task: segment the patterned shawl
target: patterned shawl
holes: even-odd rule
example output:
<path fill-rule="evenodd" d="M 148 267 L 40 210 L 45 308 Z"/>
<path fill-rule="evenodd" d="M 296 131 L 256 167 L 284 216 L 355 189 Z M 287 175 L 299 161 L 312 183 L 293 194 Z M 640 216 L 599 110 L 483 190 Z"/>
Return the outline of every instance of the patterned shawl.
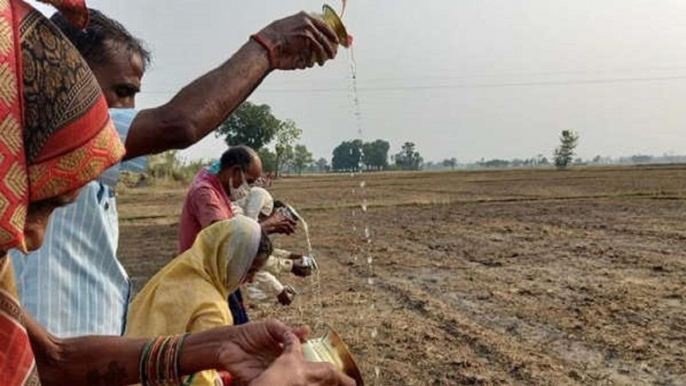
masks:
<path fill-rule="evenodd" d="M 106 102 L 95 78 L 78 52 L 57 29 L 43 16 L 21 0 L 0 0 L 0 252 L 15 248 L 25 250 L 24 229 L 29 204 L 74 191 L 95 178 L 123 156 L 124 150 L 108 114 Z M 14 279 L 8 257 L 0 255 L 0 385 L 7 386 L 39 385 L 34 359 L 16 298 Z M 89 18 L 83 0 L 56 0 L 43 2 L 54 4 L 71 21 L 83 29 Z"/>

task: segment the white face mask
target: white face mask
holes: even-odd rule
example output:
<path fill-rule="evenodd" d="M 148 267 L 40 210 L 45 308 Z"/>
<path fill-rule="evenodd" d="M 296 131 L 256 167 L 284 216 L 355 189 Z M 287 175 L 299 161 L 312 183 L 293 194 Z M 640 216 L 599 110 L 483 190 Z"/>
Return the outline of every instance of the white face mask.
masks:
<path fill-rule="evenodd" d="M 229 193 L 231 201 L 235 202 L 240 200 L 244 198 L 249 194 L 251 187 L 247 182 L 244 173 L 241 171 L 242 184 L 238 188 L 234 188 L 232 178 L 229 179 Z"/>

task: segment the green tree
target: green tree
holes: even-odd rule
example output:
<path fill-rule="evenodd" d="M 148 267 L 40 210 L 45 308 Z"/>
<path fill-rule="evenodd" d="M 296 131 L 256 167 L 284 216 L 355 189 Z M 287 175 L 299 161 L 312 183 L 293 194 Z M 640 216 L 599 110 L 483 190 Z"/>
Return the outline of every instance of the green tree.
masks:
<path fill-rule="evenodd" d="M 258 150 L 258 154 L 262 162 L 263 170 L 265 172 L 276 172 L 277 169 L 276 164 L 276 156 L 274 152 L 265 147 Z"/>
<path fill-rule="evenodd" d="M 289 145 L 281 149 L 280 158 L 278 164 L 278 175 L 279 175 L 285 172 L 293 169 L 293 163 L 295 154 L 293 145 Z"/>
<path fill-rule="evenodd" d="M 218 138 L 223 136 L 225 141 L 229 146 L 245 145 L 254 149 L 260 149 L 273 140 L 282 122 L 272 114 L 270 106 L 265 104 L 259 105 L 246 101 L 237 108 L 218 128 L 215 134 Z"/>
<path fill-rule="evenodd" d="M 287 121 L 281 122 L 276 132 L 275 155 L 276 153 L 276 168 L 277 176 L 289 163 L 292 159 L 293 153 L 293 143 L 299 138 L 303 131 L 297 127 L 294 121 L 290 120 L 285 120 Z"/>
<path fill-rule="evenodd" d="M 423 159 L 418 151 L 415 150 L 415 144 L 411 142 L 406 142 L 402 145 L 401 152 L 395 155 L 395 162 L 398 167 L 404 170 L 419 170 L 423 161 Z"/>
<path fill-rule="evenodd" d="M 300 175 L 304 169 L 310 166 L 314 161 L 312 154 L 305 145 L 300 144 L 295 146 L 294 150 L 293 161 L 293 166 L 296 172 Z"/>
<path fill-rule="evenodd" d="M 358 139 L 351 141 L 345 141 L 335 148 L 333 152 L 332 165 L 332 169 L 336 171 L 348 172 L 358 171 L 361 166 L 363 143 L 360 139 Z"/>
<path fill-rule="evenodd" d="M 364 143 L 362 147 L 363 151 L 363 160 L 367 170 L 375 170 L 379 171 L 388 168 L 388 152 L 390 149 L 390 144 L 386 141 L 378 139 L 373 142 Z"/>
<path fill-rule="evenodd" d="M 579 138 L 578 134 L 573 131 L 569 130 L 563 130 L 560 137 L 560 145 L 555 149 L 554 154 L 554 160 L 555 166 L 559 169 L 564 169 L 568 167 L 572 161 L 575 154 L 574 150 L 578 144 L 578 140 Z"/>
<path fill-rule="evenodd" d="M 316 163 L 317 170 L 321 173 L 325 173 L 329 171 L 329 167 L 328 162 L 325 158 L 321 157 Z"/>
<path fill-rule="evenodd" d="M 453 171 L 457 165 L 457 161 L 456 158 L 449 158 L 451 159 L 446 159 L 442 161 L 443 166 L 447 168 L 451 168 Z"/>

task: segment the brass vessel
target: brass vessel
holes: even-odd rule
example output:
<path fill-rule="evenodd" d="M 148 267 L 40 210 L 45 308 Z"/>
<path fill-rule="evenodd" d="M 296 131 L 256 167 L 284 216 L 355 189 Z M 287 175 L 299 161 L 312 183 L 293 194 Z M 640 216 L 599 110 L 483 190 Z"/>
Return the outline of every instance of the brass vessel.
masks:
<path fill-rule="evenodd" d="M 360 371 L 356 364 L 348 347 L 337 333 L 328 325 L 327 330 L 323 337 L 316 339 L 311 339 L 304 343 L 302 347 L 304 356 L 308 361 L 315 362 L 329 362 L 338 370 L 344 373 L 355 380 L 358 386 L 364 386 L 364 382 Z"/>
<path fill-rule="evenodd" d="M 328 5 L 324 4 L 322 8 L 322 13 L 313 15 L 322 20 L 334 31 L 338 38 L 338 42 L 344 47 L 348 48 L 352 41 L 351 37 L 348 34 L 344 25 L 342 21 L 334 9 Z"/>

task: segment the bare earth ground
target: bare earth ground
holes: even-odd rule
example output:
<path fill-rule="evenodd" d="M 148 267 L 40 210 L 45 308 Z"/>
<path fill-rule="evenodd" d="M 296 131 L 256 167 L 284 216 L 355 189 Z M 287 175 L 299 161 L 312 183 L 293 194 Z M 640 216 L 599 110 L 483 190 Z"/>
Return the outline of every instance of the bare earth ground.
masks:
<path fill-rule="evenodd" d="M 344 175 L 280 179 L 273 185 L 272 194 L 298 208 L 310 225 L 313 247 L 321 268 L 321 301 L 324 321 L 340 332 L 363 368 L 367 384 L 374 384 L 376 366 L 379 371 L 379 385 L 447 385 L 470 384 L 505 385 L 686 385 L 686 167 L 657 167 L 653 168 L 593 168 L 565 172 L 514 170 L 510 171 Z M 138 287 L 175 255 L 178 217 L 185 189 L 129 189 L 120 196 L 121 226 L 120 256 Z M 312 280 L 284 278 L 302 292 L 291 308 L 270 303 L 250 305 L 253 317 L 275 316 L 292 323 L 314 323 L 319 313 Z M 303 232 L 291 237 L 275 236 L 276 245 L 294 250 L 305 249 Z M 370 205 L 366 213 L 359 208 L 363 194 Z M 364 227 L 369 228 L 371 243 L 364 243 Z M 372 257 L 373 279 L 367 262 Z"/>

